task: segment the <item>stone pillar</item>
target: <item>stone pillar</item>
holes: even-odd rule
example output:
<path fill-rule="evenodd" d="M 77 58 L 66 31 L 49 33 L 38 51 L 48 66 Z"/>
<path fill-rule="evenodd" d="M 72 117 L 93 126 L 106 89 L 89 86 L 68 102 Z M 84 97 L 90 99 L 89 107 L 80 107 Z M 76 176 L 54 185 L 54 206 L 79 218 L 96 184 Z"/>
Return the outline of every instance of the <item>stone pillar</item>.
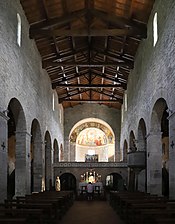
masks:
<path fill-rule="evenodd" d="M 23 196 L 26 194 L 30 194 L 31 192 L 31 166 L 30 153 L 30 149 L 31 135 L 25 131 L 23 132 L 17 131 L 16 134 L 16 160 L 15 179 L 15 195 L 18 196 Z"/>
<path fill-rule="evenodd" d="M 42 142 L 40 141 L 34 141 L 33 146 L 34 150 L 34 154 L 33 169 L 33 188 L 34 192 L 38 192 L 42 190 L 42 186 L 43 166 L 42 161 L 43 161 L 42 157 L 43 159 L 42 151 L 43 153 L 42 146 Z"/>
<path fill-rule="evenodd" d="M 46 164 L 45 153 L 46 153 L 45 150 L 46 144 L 44 140 L 42 143 L 42 159 L 41 157 L 42 163 L 42 187 L 41 191 L 45 191 L 46 189 L 46 172 L 45 174 L 46 169 L 46 165 L 45 162 Z"/>
<path fill-rule="evenodd" d="M 115 139 L 115 144 L 114 157 L 114 162 L 120 162 L 120 158 L 121 156 L 120 153 L 121 155 L 120 149 L 120 145 L 119 141 Z"/>
<path fill-rule="evenodd" d="M 147 137 L 147 192 L 153 194 L 162 195 L 162 132 L 158 131 L 156 132 L 150 132 Z"/>
<path fill-rule="evenodd" d="M 8 129 L 7 122 L 9 118 L 4 114 L 5 113 L 0 112 L 0 202 L 3 202 L 7 197 L 7 170 L 8 158 L 7 145 L 8 145 L 7 141 Z"/>
<path fill-rule="evenodd" d="M 64 156 L 64 161 L 66 162 L 70 161 L 70 148 L 69 139 L 66 139 L 65 142 L 65 146 L 63 150 Z"/>
<path fill-rule="evenodd" d="M 51 188 L 52 180 L 52 149 L 50 144 L 46 144 L 45 147 L 45 184 L 46 190 L 49 190 Z"/>
<path fill-rule="evenodd" d="M 76 143 L 69 143 L 70 147 L 70 161 L 73 162 L 75 161 L 75 155 L 76 147 Z"/>
<path fill-rule="evenodd" d="M 54 163 L 54 148 L 52 148 L 51 151 L 51 174 L 52 186 L 52 190 L 55 185 L 54 174 L 53 175 L 54 171 L 53 165 Z"/>
<path fill-rule="evenodd" d="M 175 112 L 168 117 L 169 121 L 169 198 L 171 199 L 175 199 Z"/>

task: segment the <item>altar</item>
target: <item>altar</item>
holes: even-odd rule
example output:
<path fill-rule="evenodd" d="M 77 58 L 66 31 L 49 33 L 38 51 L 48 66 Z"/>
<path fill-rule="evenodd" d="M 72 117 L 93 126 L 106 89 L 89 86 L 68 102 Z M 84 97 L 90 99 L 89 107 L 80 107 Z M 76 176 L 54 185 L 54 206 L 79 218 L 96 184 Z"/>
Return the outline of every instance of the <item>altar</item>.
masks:
<path fill-rule="evenodd" d="M 96 193 L 101 194 L 103 190 L 103 185 L 101 181 L 101 175 L 97 173 L 96 173 L 94 169 L 90 169 L 85 172 L 85 173 L 81 175 L 81 179 L 79 180 L 81 180 L 79 184 L 79 193 L 82 194 L 86 194 L 87 183 L 88 184 L 90 181 L 92 184 L 94 189 L 94 193 Z"/>
<path fill-rule="evenodd" d="M 92 183 L 94 190 L 94 194 L 98 193 L 96 194 L 102 194 L 103 190 L 103 186 L 102 182 L 97 181 L 97 182 Z M 79 185 L 79 194 L 86 194 L 87 186 L 88 182 L 80 182 Z"/>

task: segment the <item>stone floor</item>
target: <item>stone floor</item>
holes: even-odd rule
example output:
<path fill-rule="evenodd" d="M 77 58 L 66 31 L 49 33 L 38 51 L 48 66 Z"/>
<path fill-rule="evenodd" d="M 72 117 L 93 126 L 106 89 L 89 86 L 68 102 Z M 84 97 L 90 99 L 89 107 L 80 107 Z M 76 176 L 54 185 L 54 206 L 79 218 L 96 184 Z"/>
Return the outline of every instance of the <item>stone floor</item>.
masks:
<path fill-rule="evenodd" d="M 109 204 L 109 202 L 107 201 L 75 201 L 73 205 L 65 215 L 59 223 L 60 224 L 107 224 L 124 224 L 124 223 L 115 212 Z"/>

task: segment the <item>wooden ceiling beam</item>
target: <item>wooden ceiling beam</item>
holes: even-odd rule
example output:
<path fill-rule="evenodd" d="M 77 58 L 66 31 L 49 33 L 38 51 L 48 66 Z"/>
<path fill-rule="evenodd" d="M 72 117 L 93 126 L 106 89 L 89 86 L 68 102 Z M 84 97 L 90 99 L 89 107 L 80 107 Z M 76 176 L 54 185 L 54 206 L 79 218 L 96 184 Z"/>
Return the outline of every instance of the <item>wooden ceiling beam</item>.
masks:
<path fill-rule="evenodd" d="M 67 15 L 66 15 L 59 17 L 51 19 L 48 19 L 39 23 L 31 25 L 29 30 L 29 34 L 32 39 L 37 32 L 38 31 L 43 30 L 48 31 L 50 29 L 54 29 L 56 27 L 64 25 L 73 21 L 74 20 L 78 19 L 81 16 L 85 15 L 87 12 L 87 10 L 83 9 L 82 10 L 78 10 Z"/>
<path fill-rule="evenodd" d="M 85 71 L 83 72 L 81 72 L 78 74 L 75 73 L 74 77 L 63 77 L 59 78 L 61 79 L 61 81 L 57 81 L 59 80 L 57 79 L 52 80 L 52 85 L 56 86 L 62 83 L 62 82 L 69 81 L 76 79 L 79 77 L 83 76 L 88 73 Z"/>
<path fill-rule="evenodd" d="M 134 21 L 130 19 L 127 19 L 110 14 L 104 12 L 96 9 L 92 9 L 91 12 L 92 15 L 98 18 L 107 23 L 110 23 L 117 26 L 122 28 L 127 27 L 128 27 L 137 33 L 138 33 L 138 37 L 139 36 L 142 38 L 146 38 L 147 36 L 147 28 L 145 24 L 142 24 Z"/>
<path fill-rule="evenodd" d="M 47 68 L 51 66 L 51 67 L 53 66 L 57 67 L 62 66 L 72 66 L 87 67 L 96 67 L 111 66 L 119 66 L 126 65 L 127 67 L 127 63 L 123 62 L 115 62 L 117 61 L 113 62 L 92 62 L 91 64 L 84 62 L 75 62 L 77 61 L 71 62 L 57 62 L 47 61 L 43 61 L 42 63 L 42 67 L 45 68 Z"/>
<path fill-rule="evenodd" d="M 79 89 L 77 93 L 73 93 L 69 92 L 69 94 L 68 94 L 64 97 L 62 97 L 58 96 L 59 100 L 59 103 L 61 103 L 68 98 L 75 96 L 80 95 L 85 92 L 89 91 L 89 89 L 84 89 L 86 90 L 82 90 L 80 91 Z"/>
<path fill-rule="evenodd" d="M 104 55 L 108 57 L 114 61 L 114 63 L 123 63 L 123 65 L 124 65 L 130 69 L 133 69 L 134 65 L 134 62 L 126 58 L 125 57 L 118 54 L 112 53 L 106 50 L 102 50 L 97 48 L 93 48 L 93 49 L 97 54 L 101 54 L 103 57 Z"/>
<path fill-rule="evenodd" d="M 115 78 L 111 78 L 106 75 L 107 74 L 102 74 L 100 71 L 99 73 L 94 71 L 93 70 L 93 74 L 94 74 L 103 78 L 107 80 L 109 80 L 113 82 L 119 82 L 117 78 L 113 77 Z M 121 83 L 121 87 L 125 89 L 126 89 L 127 85 L 126 83 Z"/>
<path fill-rule="evenodd" d="M 115 100 L 96 100 L 90 99 L 92 100 L 88 100 L 82 99 L 84 100 L 76 99 L 66 99 L 62 101 L 63 103 L 63 101 L 66 102 L 73 102 L 86 103 L 90 103 L 88 104 L 95 103 L 116 103 L 121 104 L 119 101 Z"/>
<path fill-rule="evenodd" d="M 105 91 L 93 89 L 92 91 L 103 95 L 107 96 L 120 102 L 120 103 L 124 103 L 123 102 L 122 98 L 120 98 L 116 97 L 113 93 L 112 95 L 112 90 L 110 94 L 103 92 Z"/>
<path fill-rule="evenodd" d="M 73 100 L 71 99 L 67 99 L 74 96 L 77 96 L 85 92 L 90 91 L 90 89 L 87 89 L 85 90 L 80 91 L 79 89 L 77 93 L 72 93 L 71 95 L 69 91 L 69 95 L 68 93 L 67 96 L 60 98 L 59 96 L 59 103 L 63 103 L 61 102 L 68 100 Z M 114 99 L 122 104 L 123 102 L 123 100 L 122 99 L 117 97 L 114 95 L 109 94 L 105 93 L 104 92 L 99 90 L 100 91 L 96 90 L 93 89 L 92 91 L 97 93 L 102 94 L 109 97 L 113 97 L 111 98 Z"/>
<path fill-rule="evenodd" d="M 125 28 L 117 29 L 119 28 L 113 29 L 95 29 L 89 28 L 91 29 L 56 29 L 52 30 L 48 29 L 36 29 L 32 31 L 30 31 L 30 35 L 29 33 L 31 39 L 36 38 L 39 36 L 59 36 L 63 36 L 68 37 L 66 36 L 78 37 L 82 37 L 89 36 L 93 37 L 100 36 L 106 37 L 104 36 L 140 36 L 141 34 L 139 30 L 135 30 L 131 28 Z"/>
<path fill-rule="evenodd" d="M 68 88 L 66 87 L 71 88 L 82 88 L 86 89 L 89 88 L 87 89 L 98 88 L 117 88 L 121 86 L 121 83 L 118 82 L 118 84 L 62 84 L 64 83 L 57 84 L 53 83 L 52 86 L 53 89 L 59 87 L 57 88 L 62 87 Z"/>
<path fill-rule="evenodd" d="M 61 84 L 63 84 L 63 82 L 68 81 L 70 82 L 77 79 L 79 77 L 83 76 L 87 74 L 87 71 L 81 71 L 80 73 L 74 76 L 69 78 L 67 77 L 58 78 L 60 79 L 58 82 L 58 79 L 52 80 L 52 87 L 53 89 L 60 85 Z M 118 78 L 113 77 L 115 78 L 110 77 L 107 75 L 103 73 L 96 71 L 93 70 L 93 74 L 100 77 L 113 82 L 121 83 L 121 87 L 124 89 L 126 89 L 127 85 L 127 83 L 122 82 L 118 80 Z"/>

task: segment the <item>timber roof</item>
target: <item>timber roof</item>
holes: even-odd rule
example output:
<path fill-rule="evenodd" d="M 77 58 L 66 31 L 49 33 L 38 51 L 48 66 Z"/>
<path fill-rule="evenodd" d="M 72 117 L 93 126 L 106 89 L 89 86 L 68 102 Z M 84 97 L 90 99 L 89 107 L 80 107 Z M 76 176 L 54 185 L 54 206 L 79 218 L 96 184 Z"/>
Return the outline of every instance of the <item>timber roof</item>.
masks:
<path fill-rule="evenodd" d="M 127 87 L 127 82 L 129 74 L 134 65 L 134 58 L 141 39 L 147 37 L 147 23 L 155 0 L 20 0 L 30 26 L 29 34 L 31 39 L 35 39 L 36 44 L 41 55 L 43 68 L 46 69 L 51 81 L 53 89 L 56 89 L 59 99 L 59 103 L 62 103 L 64 108 L 76 105 L 82 103 L 97 103 L 120 109 L 123 99 L 124 92 Z"/>

